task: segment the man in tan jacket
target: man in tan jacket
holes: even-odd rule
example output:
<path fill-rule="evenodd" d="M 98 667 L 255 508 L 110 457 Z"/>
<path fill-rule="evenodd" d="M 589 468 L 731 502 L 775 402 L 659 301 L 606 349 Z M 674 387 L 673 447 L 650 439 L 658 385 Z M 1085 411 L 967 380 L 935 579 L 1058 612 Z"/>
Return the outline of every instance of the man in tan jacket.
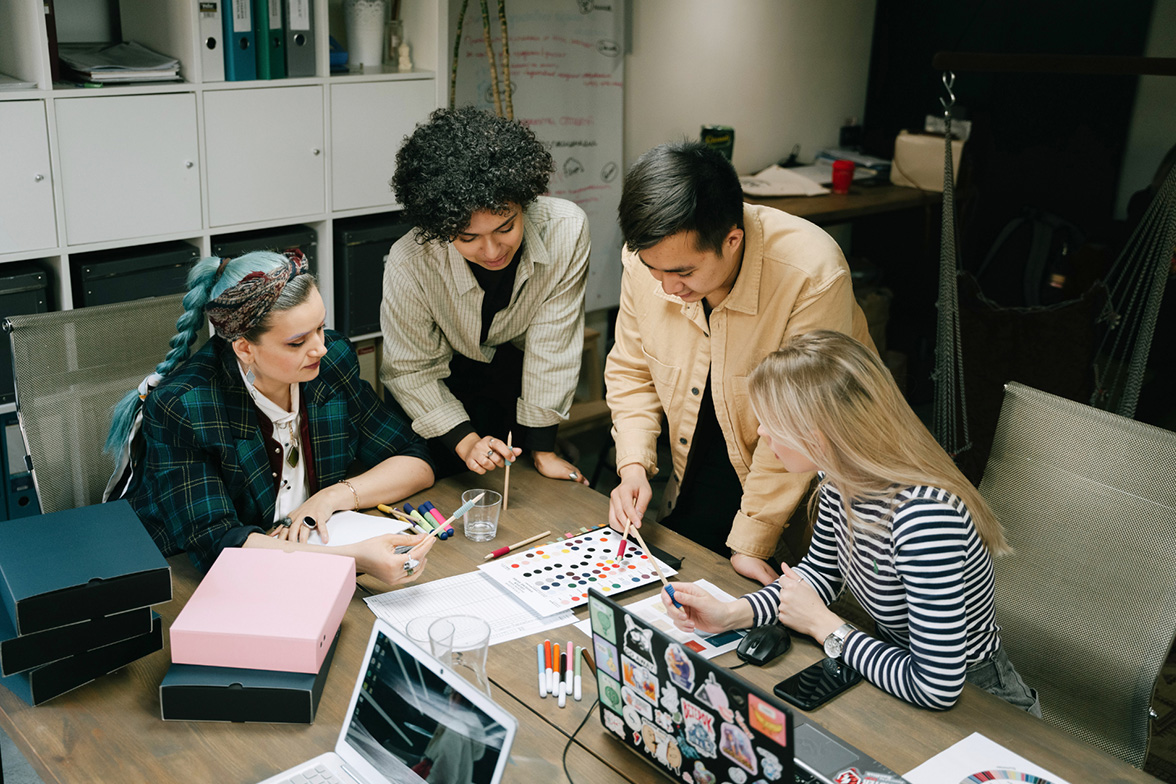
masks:
<path fill-rule="evenodd" d="M 658 471 L 656 442 L 666 416 L 674 471 L 667 490 L 662 523 L 724 555 L 729 553 L 736 572 L 767 585 L 779 575 L 769 563 L 784 528 L 806 494 L 813 474 L 789 474 L 757 434 L 758 424 L 748 398 L 747 377 L 760 361 L 793 336 L 817 329 L 841 330 L 872 347 L 864 315 L 854 299 L 848 266 L 836 242 L 812 223 L 771 208 L 744 204 L 738 177 L 728 160 L 699 142 L 664 144 L 645 153 L 628 172 L 618 211 L 624 239 L 622 289 L 615 344 L 607 359 L 605 374 L 620 485 L 611 493 L 610 524 L 620 531 L 627 520 L 638 526 L 651 498 L 649 478 Z"/>

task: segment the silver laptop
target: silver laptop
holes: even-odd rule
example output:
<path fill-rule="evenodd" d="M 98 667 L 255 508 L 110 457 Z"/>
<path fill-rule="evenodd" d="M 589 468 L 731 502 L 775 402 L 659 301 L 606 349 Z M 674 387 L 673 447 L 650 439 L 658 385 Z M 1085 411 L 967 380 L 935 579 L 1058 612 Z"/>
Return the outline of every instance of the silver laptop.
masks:
<path fill-rule="evenodd" d="M 459 674 L 451 671 L 385 622 L 377 618 L 351 698 L 346 720 L 333 750 L 266 780 L 260 784 L 286 783 L 395 784 L 442 780 L 494 784 L 501 780 L 517 730 L 517 720 Z"/>

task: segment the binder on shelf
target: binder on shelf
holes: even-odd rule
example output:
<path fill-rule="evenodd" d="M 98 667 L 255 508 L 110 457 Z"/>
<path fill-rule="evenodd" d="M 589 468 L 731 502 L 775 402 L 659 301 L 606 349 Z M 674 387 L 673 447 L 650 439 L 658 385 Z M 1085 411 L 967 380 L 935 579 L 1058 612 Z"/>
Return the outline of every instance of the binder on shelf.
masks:
<path fill-rule="evenodd" d="M 225 81 L 225 59 L 223 41 L 222 0 L 197 0 L 199 19 L 199 33 L 202 81 L 207 82 Z"/>
<path fill-rule="evenodd" d="M 281 79 L 286 77 L 285 46 L 285 34 L 282 10 L 283 0 L 253 0 L 253 13 L 256 31 L 256 52 L 257 74 L 259 79 Z"/>
<path fill-rule="evenodd" d="M 51 79 L 54 83 L 61 79 L 57 32 L 53 0 L 43 0 L 44 13 L 47 36 L 47 45 L 50 64 Z"/>
<path fill-rule="evenodd" d="M 223 4 L 222 12 L 224 44 L 224 58 L 225 80 L 230 81 L 245 81 L 257 79 L 256 44 L 251 0 L 222 0 Z"/>
<path fill-rule="evenodd" d="M 310 0 L 280 0 L 286 3 L 285 12 L 285 48 L 288 78 L 315 76 L 315 39 L 312 21 L 312 9 Z"/>
<path fill-rule="evenodd" d="M 0 520 L 14 519 L 39 514 L 40 510 L 37 496 L 32 480 L 32 475 L 26 463 L 26 451 L 17 415 L 11 412 L 0 416 L 0 435 L 3 439 L 3 445 L 0 449 Z"/>
<path fill-rule="evenodd" d="M 17 262 L 4 265 L 0 274 L 0 323 L 9 316 L 47 312 L 48 276 L 44 269 L 32 262 Z M 0 335 L 0 404 L 14 402 L 15 396 L 10 342 L 7 335 Z"/>

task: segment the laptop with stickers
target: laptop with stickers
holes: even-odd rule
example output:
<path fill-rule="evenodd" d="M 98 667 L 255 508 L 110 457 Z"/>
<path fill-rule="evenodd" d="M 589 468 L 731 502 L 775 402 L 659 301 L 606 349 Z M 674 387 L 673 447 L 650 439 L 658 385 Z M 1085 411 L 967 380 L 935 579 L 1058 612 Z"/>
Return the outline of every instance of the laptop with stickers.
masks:
<path fill-rule="evenodd" d="M 461 676 L 440 663 L 384 621 L 376 620 L 351 698 L 346 720 L 333 750 L 266 780 L 260 784 L 300 783 L 382 784 L 433 781 L 461 781 L 476 784 L 500 783 L 517 729 L 517 720 Z"/>
<path fill-rule="evenodd" d="M 706 660 L 595 589 L 589 591 L 589 606 L 602 724 L 646 761 L 672 779 L 689 784 L 713 784 L 720 781 L 795 784 L 904 784 L 904 778 L 865 754 L 724 667 Z"/>

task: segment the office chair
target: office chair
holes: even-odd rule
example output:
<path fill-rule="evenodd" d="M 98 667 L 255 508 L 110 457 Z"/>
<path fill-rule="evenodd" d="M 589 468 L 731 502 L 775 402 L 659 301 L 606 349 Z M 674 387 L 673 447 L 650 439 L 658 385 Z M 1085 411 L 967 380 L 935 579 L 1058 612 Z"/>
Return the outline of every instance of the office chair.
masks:
<path fill-rule="evenodd" d="M 1149 712 L 1155 684 L 1176 632 L 1176 434 L 1012 382 L 1006 389 L 993 446 L 979 489 L 1005 527 L 1014 554 L 996 559 L 996 615 L 1005 649 L 1025 681 L 1040 692 L 1044 719 L 1139 768 L 1144 764 L 1149 742 Z"/>
<path fill-rule="evenodd" d="M 34 484 L 43 514 L 99 503 L 114 464 L 102 450 L 110 425 L 113 406 L 129 390 L 135 388 L 166 354 L 170 338 L 176 333 L 175 322 L 183 311 L 180 294 L 71 310 L 9 317 L 4 325 L 11 341 L 18 418 L 32 470 Z M 203 342 L 203 334 L 193 351 Z"/>

